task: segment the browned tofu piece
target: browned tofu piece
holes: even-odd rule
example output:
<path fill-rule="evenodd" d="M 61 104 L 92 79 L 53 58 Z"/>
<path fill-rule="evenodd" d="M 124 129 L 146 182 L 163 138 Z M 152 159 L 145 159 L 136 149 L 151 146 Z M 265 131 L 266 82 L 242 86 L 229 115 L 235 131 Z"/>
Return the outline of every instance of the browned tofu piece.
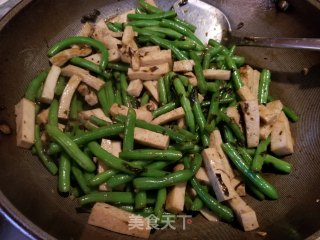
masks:
<path fill-rule="evenodd" d="M 143 84 L 146 89 L 154 99 L 158 102 L 159 102 L 159 94 L 157 86 L 154 82 L 155 81 L 144 81 Z"/>
<path fill-rule="evenodd" d="M 207 173 L 212 187 L 215 193 L 217 200 L 221 202 L 224 201 L 231 199 L 237 195 L 234 189 L 231 184 L 231 181 L 229 177 L 226 173 L 224 169 L 223 160 L 216 149 L 214 148 L 206 148 L 201 153 Z"/>
<path fill-rule="evenodd" d="M 110 109 L 110 113 L 112 116 L 121 115 L 127 116 L 128 112 L 128 107 L 121 105 L 115 103 L 115 104 L 112 105 Z M 143 120 L 147 122 L 151 122 L 153 118 L 152 113 L 146 109 L 134 109 L 136 113 L 136 118 L 140 120 Z"/>
<path fill-rule="evenodd" d="M 242 128 L 242 126 L 240 122 L 241 119 L 240 114 L 237 108 L 238 107 L 228 107 L 227 110 L 226 114 L 240 127 L 241 130 Z"/>
<path fill-rule="evenodd" d="M 277 155 L 280 156 L 291 154 L 294 152 L 293 147 L 293 141 L 290 128 L 289 122 L 287 118 L 283 112 L 282 111 L 279 115 L 278 119 L 273 125 L 271 135 L 271 151 Z"/>
<path fill-rule="evenodd" d="M 94 109 L 88 110 L 79 112 L 78 115 L 79 120 L 83 123 L 87 121 L 91 116 L 95 116 L 107 122 L 112 123 L 111 119 L 105 115 L 102 109 L 100 108 L 96 108 Z"/>
<path fill-rule="evenodd" d="M 123 33 L 122 42 L 124 45 L 128 46 L 133 50 L 135 51 L 138 50 L 138 47 L 134 39 L 135 35 L 135 31 L 134 33 L 133 28 L 132 26 L 126 26 Z"/>
<path fill-rule="evenodd" d="M 49 108 L 42 110 L 41 112 L 37 114 L 37 116 L 36 120 L 37 124 L 47 124 L 48 120 Z"/>
<path fill-rule="evenodd" d="M 59 66 L 59 67 L 63 65 L 72 58 L 75 57 L 81 57 L 88 56 L 92 51 L 92 49 L 87 47 L 83 48 L 72 48 L 64 50 L 55 55 L 48 60 L 54 65 Z"/>
<path fill-rule="evenodd" d="M 172 55 L 171 50 L 163 50 L 159 51 L 155 51 L 147 53 L 142 57 L 140 58 L 140 62 L 141 66 L 153 66 L 165 63 L 169 63 L 170 67 L 172 64 Z"/>
<path fill-rule="evenodd" d="M 88 220 L 88 224 L 106 229 L 111 231 L 136 237 L 145 238 L 149 238 L 151 228 L 149 226 L 148 220 L 142 217 L 120 209 L 105 203 L 101 203 L 97 202 L 99 203 L 95 203 Z M 142 225 L 138 227 L 130 226 L 130 222 L 131 224 L 135 223 L 133 219 L 139 219 L 142 223 Z"/>
<path fill-rule="evenodd" d="M 98 98 L 94 90 L 93 92 L 86 84 L 83 83 L 79 85 L 77 89 L 79 93 L 83 96 L 85 101 L 91 106 L 93 106 L 97 104 L 98 102 Z"/>
<path fill-rule="evenodd" d="M 91 24 L 87 22 L 83 24 L 82 27 L 81 31 L 79 32 L 78 36 L 87 37 L 91 37 L 92 34 L 94 30 L 94 26 Z"/>
<path fill-rule="evenodd" d="M 264 124 L 260 125 L 260 131 L 259 136 L 260 134 L 260 139 L 264 140 L 268 138 L 268 137 L 271 133 L 273 125 L 271 124 Z"/>
<path fill-rule="evenodd" d="M 206 69 L 204 70 L 203 71 L 204 77 L 209 80 L 229 80 L 231 76 L 231 71 L 227 70 L 208 69 Z"/>
<path fill-rule="evenodd" d="M 260 128 L 260 123 L 259 110 L 258 101 L 256 100 L 252 100 L 250 101 L 246 101 L 240 102 L 241 107 L 243 112 L 245 124 L 247 140 L 247 144 L 248 148 L 255 147 L 259 144 Z"/>
<path fill-rule="evenodd" d="M 208 221 L 213 222 L 218 222 L 219 220 L 218 216 L 212 212 L 212 211 L 205 207 L 201 209 L 200 212 Z"/>
<path fill-rule="evenodd" d="M 173 71 L 176 72 L 191 72 L 193 71 L 193 67 L 195 63 L 194 62 L 193 60 L 181 60 L 179 61 L 175 61 L 173 64 Z"/>
<path fill-rule="evenodd" d="M 255 100 L 258 98 L 254 96 L 250 90 L 247 86 L 244 86 L 242 87 L 241 88 L 237 90 L 237 93 L 242 101 L 246 101 Z"/>
<path fill-rule="evenodd" d="M 145 129 L 139 128 L 136 127 L 134 130 L 134 140 L 139 143 L 143 145 L 159 149 L 167 149 L 167 148 L 169 144 L 169 137 L 165 135 L 151 131 Z"/>
<path fill-rule="evenodd" d="M 178 184 L 177 184 L 171 188 L 167 196 L 166 202 L 165 209 L 169 212 L 177 214 L 182 212 L 184 208 L 184 202 L 186 187 L 187 182 L 183 182 Z M 174 168 L 174 171 L 179 171 L 184 169 L 184 165 L 180 163 L 181 164 L 177 164 Z"/>
<path fill-rule="evenodd" d="M 131 68 L 128 69 L 128 74 L 129 80 L 133 80 L 138 79 L 148 81 L 153 80 L 157 80 L 162 76 L 169 72 L 170 72 L 170 67 L 168 63 L 163 63 L 165 64 L 154 65 L 156 66 L 150 66 L 140 67 L 139 70 L 135 71 Z"/>
<path fill-rule="evenodd" d="M 161 115 L 158 117 L 154 119 L 153 119 L 151 123 L 156 125 L 160 125 L 165 124 L 172 121 L 183 118 L 185 114 L 185 113 L 182 107 L 180 107 Z"/>
<path fill-rule="evenodd" d="M 108 139 L 102 139 L 100 145 L 103 149 L 112 154 L 112 141 Z M 107 171 L 109 168 L 104 162 L 99 159 L 98 158 L 97 174 Z M 99 185 L 99 191 L 111 191 L 111 188 L 106 185 L 108 184 L 104 183 Z"/>
<path fill-rule="evenodd" d="M 132 96 L 137 97 L 139 97 L 143 89 L 143 84 L 141 80 L 139 79 L 135 79 L 137 80 L 130 81 L 127 89 L 127 93 Z"/>
<path fill-rule="evenodd" d="M 197 79 L 193 72 L 187 72 L 183 74 L 189 78 L 189 83 L 193 86 L 195 86 L 193 87 L 197 86 Z"/>
<path fill-rule="evenodd" d="M 49 104 L 53 101 L 54 97 L 54 93 L 57 82 L 61 72 L 61 68 L 57 66 L 53 65 L 52 65 L 50 70 L 45 81 L 40 100 L 41 102 Z"/>
<path fill-rule="evenodd" d="M 210 183 L 210 181 L 206 171 L 204 167 L 200 167 L 195 176 L 196 179 L 201 182 L 205 183 L 207 185 L 211 184 Z"/>
<path fill-rule="evenodd" d="M 159 46 L 148 46 L 140 48 L 139 47 L 138 52 L 140 57 L 146 56 L 148 53 L 155 52 L 159 52 L 161 51 Z"/>
<path fill-rule="evenodd" d="M 276 101 L 269 102 L 266 106 L 262 105 L 259 105 L 259 110 L 260 118 L 263 122 L 267 124 L 271 124 L 275 122 L 278 118 L 278 117 L 282 110 L 283 106 L 283 105 L 280 100 L 276 100 Z"/>

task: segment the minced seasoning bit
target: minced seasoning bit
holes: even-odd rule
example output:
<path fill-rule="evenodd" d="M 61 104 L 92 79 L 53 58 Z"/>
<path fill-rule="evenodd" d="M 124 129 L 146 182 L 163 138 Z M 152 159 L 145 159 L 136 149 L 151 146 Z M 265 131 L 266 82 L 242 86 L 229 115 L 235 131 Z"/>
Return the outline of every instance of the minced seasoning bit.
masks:
<path fill-rule="evenodd" d="M 302 73 L 303 75 L 307 75 L 309 71 L 309 69 L 305 67 L 305 68 L 302 69 Z"/>
<path fill-rule="evenodd" d="M 262 231 L 258 231 L 257 234 L 258 235 L 262 237 L 266 237 L 267 236 L 267 232 Z"/>
<path fill-rule="evenodd" d="M 82 23 L 91 22 L 95 22 L 97 18 L 100 14 L 100 11 L 96 9 L 93 9 L 91 12 L 83 16 L 82 15 L 81 22 Z"/>
<path fill-rule="evenodd" d="M 241 29 L 244 25 L 243 21 L 242 23 L 241 21 L 237 26 L 236 30 L 237 28 L 237 30 Z"/>
<path fill-rule="evenodd" d="M 9 126 L 6 124 L 0 124 L 0 132 L 7 135 L 11 134 L 11 130 Z"/>
<path fill-rule="evenodd" d="M 154 66 L 150 68 L 150 71 L 153 72 L 157 70 L 159 68 L 156 66 Z"/>

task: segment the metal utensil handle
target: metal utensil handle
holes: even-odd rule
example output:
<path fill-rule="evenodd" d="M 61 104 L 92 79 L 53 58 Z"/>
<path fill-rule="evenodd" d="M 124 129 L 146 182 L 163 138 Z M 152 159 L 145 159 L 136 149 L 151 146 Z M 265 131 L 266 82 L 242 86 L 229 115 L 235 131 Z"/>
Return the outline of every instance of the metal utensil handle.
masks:
<path fill-rule="evenodd" d="M 285 48 L 302 49 L 315 50 L 320 51 L 320 39 L 318 38 L 279 38 L 257 37 L 245 37 L 240 39 L 238 37 L 237 45 L 240 46 L 251 46 L 262 47 L 281 48 Z"/>

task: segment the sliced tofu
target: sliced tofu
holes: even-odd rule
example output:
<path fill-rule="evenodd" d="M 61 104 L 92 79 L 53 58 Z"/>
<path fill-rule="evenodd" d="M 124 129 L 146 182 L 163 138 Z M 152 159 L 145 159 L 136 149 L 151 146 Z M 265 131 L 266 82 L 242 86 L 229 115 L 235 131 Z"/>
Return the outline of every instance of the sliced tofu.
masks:
<path fill-rule="evenodd" d="M 153 66 L 165 63 L 169 63 L 170 66 L 172 66 L 172 55 L 171 50 L 163 50 L 159 51 L 154 51 L 146 53 L 145 55 L 140 58 L 140 62 L 141 66 Z"/>
<path fill-rule="evenodd" d="M 197 79 L 193 72 L 187 72 L 183 74 L 189 78 L 189 83 L 193 86 L 195 86 L 193 87 L 197 86 Z"/>
<path fill-rule="evenodd" d="M 106 229 L 115 232 L 131 236 L 143 238 L 147 239 L 150 235 L 151 228 L 149 226 L 148 220 L 138 215 L 135 215 L 129 212 L 120 209 L 105 203 L 101 203 L 97 202 L 93 207 L 90 215 L 88 220 L 88 224 Z M 136 221 L 139 221 L 139 227 L 135 227 Z"/>
<path fill-rule="evenodd" d="M 135 9 L 132 9 L 123 13 L 114 15 L 114 16 L 107 20 L 109 20 L 109 21 L 114 23 L 115 22 L 123 23 L 127 23 L 127 15 L 130 14 L 135 13 Z"/>
<path fill-rule="evenodd" d="M 108 139 L 102 139 L 100 145 L 103 149 L 112 154 L 112 141 Z M 98 163 L 97 172 L 98 174 L 104 172 L 108 170 L 109 168 L 104 162 L 99 159 L 98 158 Z M 111 191 L 111 188 L 106 185 L 108 184 L 104 183 L 99 185 L 99 190 L 102 191 Z"/>
<path fill-rule="evenodd" d="M 94 26 L 91 24 L 87 22 L 83 24 L 82 27 L 81 31 L 79 32 L 78 36 L 87 37 L 91 37 L 92 33 L 93 35 L 94 30 Z"/>
<path fill-rule="evenodd" d="M 69 77 L 71 77 L 74 75 L 76 75 L 80 77 L 82 82 L 86 83 L 89 86 L 98 91 L 102 88 L 105 83 L 104 81 L 98 78 L 93 76 L 87 71 L 83 69 L 72 65 L 68 65 L 62 69 L 62 75 Z"/>
<path fill-rule="evenodd" d="M 127 93 L 132 96 L 137 97 L 139 97 L 143 89 L 143 84 L 141 80 L 139 79 L 135 79 L 137 80 L 130 81 L 127 89 Z"/>
<path fill-rule="evenodd" d="M 107 27 L 104 29 L 98 28 L 97 30 L 97 27 L 92 35 L 92 39 L 93 38 L 103 43 L 107 49 L 119 49 L 120 46 L 122 46 L 122 41 L 112 36 L 111 36 L 109 32 L 110 32 L 108 28 Z"/>
<path fill-rule="evenodd" d="M 271 133 L 273 125 L 271 124 L 264 124 L 260 125 L 260 139 L 265 140 L 266 140 Z"/>
<path fill-rule="evenodd" d="M 48 120 L 49 108 L 42 110 L 38 115 L 37 113 L 37 117 L 36 120 L 37 124 L 43 124 L 43 125 L 47 124 Z"/>
<path fill-rule="evenodd" d="M 176 72 L 181 72 L 185 73 L 187 72 L 191 72 L 193 71 L 193 67 L 195 64 L 193 60 L 181 60 L 179 61 L 175 61 L 173 64 L 173 71 Z"/>
<path fill-rule="evenodd" d="M 60 67 L 63 65 L 72 58 L 75 57 L 80 57 L 89 56 L 87 55 L 91 54 L 92 50 L 91 48 L 86 47 L 84 48 L 72 48 L 64 50 L 55 55 L 49 59 L 49 60 L 52 64 Z"/>
<path fill-rule="evenodd" d="M 140 48 L 139 47 L 138 52 L 140 57 L 146 56 L 147 54 L 155 52 L 159 52 L 161 51 L 159 46 L 148 46 Z"/>
<path fill-rule="evenodd" d="M 31 101 L 25 98 L 22 98 L 19 103 L 15 105 L 16 125 L 16 129 L 17 135 L 16 133 L 17 146 L 20 147 L 28 149 L 29 148 L 34 144 L 35 138 L 34 133 L 35 135 L 35 104 Z"/>
<path fill-rule="evenodd" d="M 165 209 L 169 212 L 176 214 L 180 213 L 183 211 L 184 207 L 185 195 L 187 182 L 183 182 L 178 184 L 177 184 L 171 188 L 167 196 L 165 207 Z M 179 171 L 184 169 L 184 165 L 180 163 L 181 164 L 177 164 L 174 168 L 174 171 Z"/>
<path fill-rule="evenodd" d="M 208 69 L 207 69 L 206 68 L 203 72 L 205 79 L 210 80 L 229 80 L 231 76 L 231 71 L 227 70 Z"/>
<path fill-rule="evenodd" d="M 202 208 L 200 211 L 200 212 L 208 221 L 213 222 L 218 222 L 219 220 L 218 216 L 212 212 L 212 211 L 205 207 L 206 208 Z"/>
<path fill-rule="evenodd" d="M 119 157 L 119 154 L 122 150 L 122 142 L 120 141 L 112 140 L 111 142 L 112 148 L 112 152 L 111 152 L 114 156 Z"/>
<path fill-rule="evenodd" d="M 214 148 L 206 148 L 201 153 L 207 173 L 212 187 L 214 191 L 218 201 L 222 202 L 233 198 L 237 195 L 234 189 L 231 184 L 229 176 L 226 173 L 224 169 L 222 156 L 219 155 L 218 151 Z"/>
<path fill-rule="evenodd" d="M 123 32 L 114 32 L 109 29 L 104 19 L 100 19 L 95 25 L 95 29 L 93 29 L 97 32 L 100 32 L 104 35 L 109 35 L 115 38 L 121 38 L 123 36 Z"/>
<path fill-rule="evenodd" d="M 235 213 L 237 218 L 239 222 L 242 226 L 245 232 L 246 231 L 251 231 L 256 229 L 260 227 L 259 226 L 256 215 L 255 211 L 249 206 L 245 203 L 241 197 L 238 196 L 228 201 L 228 203 Z"/>
<path fill-rule="evenodd" d="M 183 118 L 181 118 L 177 120 L 177 124 L 180 129 L 185 128 L 186 128 L 186 126 L 185 119 Z"/>
<path fill-rule="evenodd" d="M 236 177 L 232 179 L 231 182 L 232 187 L 233 187 L 238 195 L 242 197 L 247 195 L 246 194 L 245 184 L 244 182 L 240 176 L 234 176 Z"/>
<path fill-rule="evenodd" d="M 260 123 L 259 110 L 258 101 L 256 100 L 252 100 L 248 101 L 244 101 L 240 102 L 240 104 L 244 117 L 246 133 L 247 142 L 247 146 L 250 148 L 258 146 L 259 142 L 260 128 Z"/>
<path fill-rule="evenodd" d="M 144 80 L 143 85 L 153 98 L 158 102 L 159 102 L 159 94 L 157 86 L 154 86 L 156 85 L 152 82 L 154 81 L 145 81 Z"/>
<path fill-rule="evenodd" d="M 260 72 L 256 70 L 254 70 L 252 85 L 250 89 L 254 97 L 256 98 L 258 97 L 258 93 L 260 78 Z"/>
<path fill-rule="evenodd" d="M 137 50 L 133 55 L 131 59 L 131 66 L 134 71 L 138 71 L 141 65 L 139 53 Z"/>
<path fill-rule="evenodd" d="M 83 123 L 87 122 L 91 116 L 95 116 L 107 122 L 112 123 L 111 119 L 106 116 L 101 108 L 95 108 L 97 109 L 86 110 L 88 111 L 83 111 L 78 114 L 79 120 Z"/>
<path fill-rule="evenodd" d="M 185 115 L 184 109 L 181 107 L 180 107 L 161 115 L 158 117 L 154 119 L 153 119 L 151 123 L 156 125 L 160 125 L 165 124 L 172 121 L 183 118 Z"/>
<path fill-rule="evenodd" d="M 143 145 L 159 149 L 167 149 L 167 148 L 169 144 L 169 137 L 165 135 L 151 131 L 145 129 L 139 128 L 136 127 L 134 130 L 134 140 L 139 143 Z"/>
<path fill-rule="evenodd" d="M 126 26 L 123 33 L 122 42 L 123 44 L 129 46 L 131 49 L 136 50 L 138 49 L 137 43 L 136 45 L 134 38 L 135 36 L 135 31 L 134 33 L 133 28 L 132 26 Z"/>
<path fill-rule="evenodd" d="M 120 61 L 121 57 L 121 55 L 119 49 L 110 49 L 109 52 L 109 56 L 108 58 L 109 62 L 116 62 Z M 96 53 L 86 57 L 85 58 L 85 59 L 96 64 L 100 64 L 101 59 L 101 55 L 100 53 Z"/>
<path fill-rule="evenodd" d="M 134 109 L 136 113 L 136 118 L 140 120 L 146 121 L 147 122 L 151 122 L 153 118 L 152 113 L 146 109 Z M 128 107 L 121 105 L 117 104 L 113 104 L 110 109 L 110 113 L 112 116 L 121 115 L 127 116 L 128 112 Z"/>
<path fill-rule="evenodd" d="M 271 124 L 277 120 L 280 113 L 281 113 L 283 106 L 283 105 L 280 100 L 276 100 L 276 101 L 269 102 L 266 106 L 262 105 L 259 105 L 259 109 L 260 119 L 266 124 Z"/>
<path fill-rule="evenodd" d="M 206 171 L 204 167 L 200 167 L 195 176 L 196 179 L 201 182 L 206 184 L 207 185 L 211 184 L 210 183 L 210 181 Z"/>
<path fill-rule="evenodd" d="M 61 72 L 61 68 L 57 66 L 53 65 L 52 66 L 45 81 L 44 86 L 40 100 L 44 103 L 50 104 L 54 98 L 54 93 L 55 89 L 59 76 Z"/>
<path fill-rule="evenodd" d="M 58 118 L 63 119 L 68 119 L 69 114 L 71 101 L 76 90 L 81 81 L 80 77 L 76 75 L 73 75 L 69 80 L 60 98 L 59 105 L 58 114 Z"/>
<path fill-rule="evenodd" d="M 150 66 L 140 67 L 139 70 L 135 71 L 131 68 L 128 69 L 128 74 L 129 80 L 133 80 L 138 79 L 148 81 L 153 80 L 157 80 L 162 76 L 170 72 L 170 67 L 168 63 L 163 63 L 165 64 L 154 65 L 156 66 Z"/>
<path fill-rule="evenodd" d="M 237 90 L 237 93 L 238 95 L 242 101 L 248 101 L 255 100 L 258 98 L 256 97 L 255 97 L 247 86 L 246 85 Z"/>
<path fill-rule="evenodd" d="M 282 111 L 279 115 L 278 119 L 273 125 L 271 133 L 271 151 L 277 155 L 280 156 L 291 154 L 294 152 L 293 147 L 293 141 L 290 128 L 289 122 L 287 118 L 283 112 Z"/>
<path fill-rule="evenodd" d="M 242 128 L 242 126 L 240 122 L 241 119 L 240 114 L 237 108 L 238 107 L 232 106 L 234 107 L 228 107 L 227 110 L 226 114 L 240 127 L 241 130 Z"/>
<path fill-rule="evenodd" d="M 125 45 L 119 49 L 120 53 L 120 58 L 122 62 L 126 63 L 131 64 L 132 58 L 133 57 L 130 57 L 134 55 L 136 51 L 133 51 L 129 46 L 125 46 Z"/>
<path fill-rule="evenodd" d="M 83 96 L 86 102 L 91 106 L 93 106 L 97 104 L 98 102 L 98 98 L 95 92 L 90 89 L 89 88 L 87 85 L 82 83 L 82 84 L 79 85 L 77 89 L 79 93 Z"/>
<path fill-rule="evenodd" d="M 157 6 L 154 0 L 145 0 L 145 2 L 153 6 L 157 7 Z"/>

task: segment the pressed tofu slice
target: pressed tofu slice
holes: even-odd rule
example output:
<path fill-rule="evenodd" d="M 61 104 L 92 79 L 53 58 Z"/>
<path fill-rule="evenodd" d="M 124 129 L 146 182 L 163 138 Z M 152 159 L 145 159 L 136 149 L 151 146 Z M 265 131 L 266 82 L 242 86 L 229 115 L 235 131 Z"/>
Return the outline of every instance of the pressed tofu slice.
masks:
<path fill-rule="evenodd" d="M 159 149 L 167 149 L 167 148 L 169 144 L 169 137 L 165 135 L 151 131 L 145 129 L 139 128 L 136 127 L 134 130 L 134 140 L 139 143 L 143 145 Z"/>
<path fill-rule="evenodd" d="M 183 118 L 185 115 L 185 113 L 182 107 L 180 107 L 161 115 L 153 120 L 152 121 L 151 123 L 156 125 L 160 125 L 165 124 L 172 121 Z"/>
<path fill-rule="evenodd" d="M 145 239 L 149 238 L 151 228 L 149 226 L 148 220 L 142 217 L 123 210 L 110 205 L 105 203 L 101 203 L 97 202 L 99 203 L 95 203 L 88 220 L 88 224 L 106 229 L 115 232 L 132 236 L 137 237 L 145 238 Z M 142 224 L 138 227 L 130 226 L 130 223 L 133 224 L 137 221 L 137 218 Z"/>
<path fill-rule="evenodd" d="M 227 70 L 208 69 L 206 69 L 204 70 L 203 71 L 204 77 L 208 80 L 229 80 L 231 76 L 231 71 Z"/>
<path fill-rule="evenodd" d="M 260 78 L 260 72 L 256 70 L 254 70 L 253 77 L 252 85 L 250 90 L 251 90 L 252 93 L 255 98 L 258 98 L 258 93 Z"/>
<path fill-rule="evenodd" d="M 139 70 L 135 71 L 131 68 L 128 69 L 128 76 L 129 80 L 133 80 L 138 79 L 146 81 L 155 80 L 157 80 L 162 76 L 170 72 L 170 68 L 169 63 L 162 63 L 164 64 L 159 64 L 154 66 L 150 66 L 140 67 Z"/>
<path fill-rule="evenodd" d="M 255 97 L 247 86 L 245 86 L 241 87 L 241 88 L 237 90 L 237 93 L 242 101 L 246 101 L 255 100 L 258 98 L 256 97 Z"/>
<path fill-rule="evenodd" d="M 189 78 L 189 82 L 192 86 L 196 87 L 194 86 L 197 86 L 197 82 L 198 82 L 196 77 L 193 72 L 187 72 L 183 74 L 185 75 L 185 76 Z"/>
<path fill-rule="evenodd" d="M 143 89 L 143 84 L 141 80 L 139 79 L 135 79 L 137 80 L 130 81 L 127 89 L 127 93 L 132 96 L 137 97 L 139 97 Z"/>
<path fill-rule="evenodd" d="M 169 63 L 170 66 L 172 66 L 172 55 L 171 50 L 163 50 L 159 51 L 155 51 L 147 53 L 146 55 L 140 58 L 140 62 L 141 66 L 153 66 L 165 63 Z"/>
<path fill-rule="evenodd" d="M 168 194 L 166 201 L 165 209 L 169 212 L 177 214 L 182 212 L 184 208 L 185 196 L 187 182 L 183 182 L 178 184 L 177 184 L 171 188 Z M 174 171 L 179 171 L 184 169 L 184 165 L 180 163 L 181 164 L 177 164 L 174 168 Z"/>
<path fill-rule="evenodd" d="M 159 46 L 148 46 L 140 48 L 139 47 L 138 52 L 140 57 L 146 56 L 149 53 L 155 52 L 159 52 L 161 51 Z"/>
<path fill-rule="evenodd" d="M 108 58 L 109 62 L 115 62 L 120 61 L 121 57 L 121 55 L 119 49 L 109 49 L 109 56 Z M 85 59 L 96 64 L 100 64 L 101 58 L 101 53 L 96 53 L 86 57 L 85 58 Z"/>
<path fill-rule="evenodd" d="M 136 51 L 138 48 L 138 47 L 134 39 L 135 35 L 135 31 L 134 33 L 133 28 L 132 26 L 126 26 L 123 33 L 122 42 L 124 45 L 129 46 L 132 50 Z"/>
<path fill-rule="evenodd" d="M 173 71 L 176 72 L 191 72 L 193 71 L 193 67 L 195 64 L 193 60 L 182 60 L 178 61 L 175 61 L 173 64 Z"/>
<path fill-rule="evenodd" d="M 48 120 L 49 108 L 42 110 L 41 112 L 37 114 L 36 120 L 37 124 L 47 124 Z"/>
<path fill-rule="evenodd" d="M 260 139 L 265 140 L 266 140 L 271 133 L 273 125 L 271 124 L 263 124 L 261 125 L 260 126 L 260 131 L 259 136 L 260 134 Z"/>
<path fill-rule="evenodd" d="M 147 122 L 151 122 L 153 118 L 152 113 L 146 109 L 145 108 L 143 108 L 138 109 L 134 109 L 136 113 L 136 118 L 140 120 L 143 120 Z M 110 109 L 110 113 L 112 116 L 121 115 L 127 116 L 128 112 L 128 107 L 121 105 L 117 104 L 113 104 Z"/>
<path fill-rule="evenodd" d="M 290 128 L 289 122 L 287 118 L 283 112 L 282 111 L 279 115 L 278 119 L 273 125 L 273 127 L 271 133 L 271 151 L 277 155 L 280 156 L 291 154 L 294 152 L 293 147 L 293 141 Z"/>
<path fill-rule="evenodd" d="M 100 145 L 103 149 L 112 154 L 112 141 L 108 139 L 102 139 Z M 99 159 L 98 158 L 98 163 L 97 172 L 98 174 L 104 172 L 108 170 L 108 166 L 102 161 Z M 104 183 L 99 185 L 99 190 L 102 191 L 108 191 L 112 190 L 106 185 L 108 184 Z"/>
<path fill-rule="evenodd" d="M 250 148 L 255 147 L 259 144 L 260 126 L 259 108 L 257 100 L 252 100 L 250 101 L 246 101 L 240 102 L 241 107 L 243 112 L 245 124 L 246 133 L 247 141 L 247 146 Z"/>
<path fill-rule="evenodd" d="M 143 82 L 143 84 L 146 89 L 157 102 L 159 102 L 159 94 L 157 86 L 155 85 L 153 81 L 147 81 Z"/>
<path fill-rule="evenodd" d="M 17 142 L 17 146 L 20 147 L 28 149 L 29 148 L 34 144 L 35 138 L 34 134 L 35 132 L 35 104 L 31 101 L 25 98 L 23 98 L 19 103 L 15 105 L 16 125 L 16 129 L 17 133 L 16 138 Z"/>
<path fill-rule="evenodd" d="M 256 229 L 259 228 L 259 224 L 256 215 L 255 211 L 249 206 L 244 201 L 241 197 L 238 196 L 228 201 L 228 203 L 235 213 L 237 218 L 239 222 L 242 226 L 245 232 L 246 231 L 251 231 Z"/>
<path fill-rule="evenodd" d="M 282 110 L 283 106 L 283 105 L 280 100 L 276 100 L 276 101 L 269 102 L 266 106 L 262 105 L 259 105 L 259 110 L 260 118 L 264 123 L 269 124 L 270 124 L 276 121 L 278 117 Z"/>
<path fill-rule="evenodd" d="M 203 159 L 204 163 L 209 179 L 214 191 L 218 201 L 222 202 L 231 199 L 237 195 L 234 189 L 231 184 L 229 176 L 226 173 L 224 169 L 222 157 L 219 154 L 215 148 L 208 148 L 203 150 L 201 154 Z"/>
<path fill-rule="evenodd" d="M 213 222 L 218 222 L 219 220 L 218 216 L 213 213 L 212 211 L 205 207 L 206 208 L 202 208 L 200 211 L 200 212 L 208 221 Z"/>
<path fill-rule="evenodd" d="M 75 57 L 81 57 L 88 56 L 92 51 L 92 49 L 87 47 L 85 48 L 72 48 L 64 50 L 55 55 L 48 60 L 53 64 L 53 65 L 61 67 L 63 65 L 72 58 Z"/>
<path fill-rule="evenodd" d="M 55 89 L 59 76 L 61 72 L 61 68 L 57 66 L 53 65 L 52 66 L 45 81 L 44 86 L 41 97 L 40 101 L 49 104 L 51 103 L 54 97 L 54 93 Z"/>
<path fill-rule="evenodd" d="M 69 80 L 60 98 L 58 113 L 58 117 L 61 119 L 68 119 L 70 108 L 71 101 L 76 90 L 81 81 L 80 77 L 76 75 L 73 75 Z"/>
<path fill-rule="evenodd" d="M 84 123 L 88 121 L 91 116 L 95 116 L 107 122 L 112 123 L 111 119 L 105 115 L 102 109 L 100 108 L 95 108 L 97 109 L 93 109 L 85 111 L 81 111 L 78 115 L 79 118 L 82 123 Z"/>
<path fill-rule="evenodd" d="M 241 119 L 240 114 L 237 108 L 238 107 L 228 107 L 227 110 L 226 114 L 240 127 L 241 130 L 242 128 L 242 126 L 240 122 Z"/>
<path fill-rule="evenodd" d="M 79 85 L 77 89 L 79 93 L 83 96 L 85 101 L 91 106 L 93 106 L 97 104 L 98 102 L 98 98 L 95 92 L 90 89 L 89 88 L 86 84 L 83 83 Z"/>
<path fill-rule="evenodd" d="M 204 184 L 209 185 L 210 183 L 210 181 L 206 171 L 204 168 L 205 167 L 200 167 L 195 176 L 196 179 L 201 182 L 206 183 Z"/>

